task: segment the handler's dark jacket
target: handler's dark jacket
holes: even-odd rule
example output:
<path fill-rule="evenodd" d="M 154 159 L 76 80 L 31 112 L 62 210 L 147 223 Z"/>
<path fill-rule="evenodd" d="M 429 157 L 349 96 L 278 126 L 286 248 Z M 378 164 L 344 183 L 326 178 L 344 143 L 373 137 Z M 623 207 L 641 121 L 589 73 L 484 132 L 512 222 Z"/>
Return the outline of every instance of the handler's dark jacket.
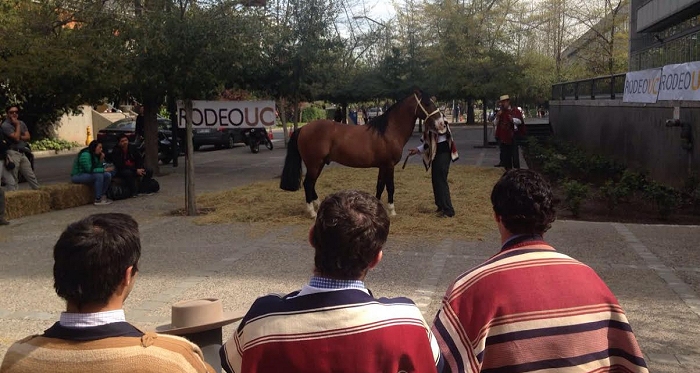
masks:
<path fill-rule="evenodd" d="M 516 134 L 523 136 L 526 134 L 525 123 L 521 111 L 514 107 L 510 107 L 509 109 L 501 109 L 496 117 L 497 122 L 496 131 L 496 137 L 501 143 L 508 144 L 512 144 Z M 518 118 L 522 122 L 515 131 L 514 125 L 513 118 Z"/>
<path fill-rule="evenodd" d="M 144 168 L 143 159 L 137 147 L 129 143 L 126 153 L 117 145 L 113 150 L 111 157 L 114 165 L 117 171 L 128 170 L 128 169 L 133 170 Z"/>

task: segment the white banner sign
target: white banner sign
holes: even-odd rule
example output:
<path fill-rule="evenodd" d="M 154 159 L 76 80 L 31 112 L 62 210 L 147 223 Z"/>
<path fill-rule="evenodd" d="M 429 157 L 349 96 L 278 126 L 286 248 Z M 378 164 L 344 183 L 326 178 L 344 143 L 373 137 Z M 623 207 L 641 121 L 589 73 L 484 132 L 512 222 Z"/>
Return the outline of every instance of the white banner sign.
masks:
<path fill-rule="evenodd" d="M 656 103 L 659 91 L 659 88 L 662 75 L 662 69 L 659 68 L 640 71 L 628 72 L 626 75 L 624 90 L 623 102 L 648 103 Z"/>
<path fill-rule="evenodd" d="M 192 116 L 193 128 L 237 128 L 268 127 L 275 125 L 276 121 L 276 113 L 274 101 L 193 101 L 193 111 Z M 178 101 L 178 128 L 186 128 L 186 121 L 185 110 L 183 101 Z"/>
<path fill-rule="evenodd" d="M 682 64 L 668 65 L 664 66 L 660 82 L 659 96 L 658 100 L 665 100 L 678 101 L 682 100 L 691 101 L 700 101 L 700 62 L 692 62 Z"/>

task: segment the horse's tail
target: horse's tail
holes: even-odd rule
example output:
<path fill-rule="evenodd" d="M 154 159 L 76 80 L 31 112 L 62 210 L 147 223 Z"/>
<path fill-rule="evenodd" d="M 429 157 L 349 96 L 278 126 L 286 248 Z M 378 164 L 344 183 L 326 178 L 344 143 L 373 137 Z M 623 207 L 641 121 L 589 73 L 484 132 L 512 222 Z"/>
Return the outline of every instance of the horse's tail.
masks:
<path fill-rule="evenodd" d="M 298 148 L 298 139 L 301 129 L 297 129 L 292 135 L 288 144 L 287 152 L 280 182 L 280 189 L 288 191 L 296 191 L 300 189 L 301 185 L 302 158 Z"/>

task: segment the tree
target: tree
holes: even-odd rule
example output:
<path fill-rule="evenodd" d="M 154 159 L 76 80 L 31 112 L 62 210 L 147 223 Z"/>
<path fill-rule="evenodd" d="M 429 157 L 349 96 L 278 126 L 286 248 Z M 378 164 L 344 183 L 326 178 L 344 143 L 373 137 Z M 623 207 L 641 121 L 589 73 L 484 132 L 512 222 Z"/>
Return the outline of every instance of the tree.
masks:
<path fill-rule="evenodd" d="M 146 166 L 158 171 L 158 154 L 157 115 L 167 96 L 182 99 L 205 99 L 215 97 L 222 91 L 227 77 L 244 75 L 248 61 L 255 60 L 250 54 L 258 39 L 253 24 L 255 12 L 240 7 L 239 3 L 228 1 L 181 1 L 171 0 L 145 1 L 121 0 L 124 6 L 132 4 L 134 15 L 119 33 L 124 45 L 128 45 L 131 53 L 125 62 L 131 69 L 122 90 L 130 94 L 143 104 L 145 118 Z"/>
<path fill-rule="evenodd" d="M 3 2 L 0 6 L 0 76 L 4 77 L 0 89 L 0 105 L 17 104 L 24 110 L 23 117 L 34 134 L 43 137 L 51 134 L 54 123 L 65 113 L 77 111 L 79 105 L 98 102 L 116 91 L 124 74 L 123 65 L 113 62 L 122 60 L 126 52 L 115 35 L 122 24 L 110 15 L 111 10 L 103 2 L 81 1 L 66 2 L 57 0 L 34 2 L 16 0 Z"/>

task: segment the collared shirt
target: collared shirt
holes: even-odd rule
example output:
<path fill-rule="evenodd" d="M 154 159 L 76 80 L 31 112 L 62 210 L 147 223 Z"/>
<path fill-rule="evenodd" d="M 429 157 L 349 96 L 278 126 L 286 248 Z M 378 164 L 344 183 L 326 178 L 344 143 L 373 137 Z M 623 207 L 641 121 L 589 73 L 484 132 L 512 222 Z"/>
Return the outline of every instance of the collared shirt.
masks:
<path fill-rule="evenodd" d="M 519 234 L 511 236 L 503 243 L 503 244 L 500 250 L 501 251 L 508 249 L 513 244 L 517 241 L 526 241 L 523 239 L 528 239 L 543 240 L 542 236 L 534 234 Z"/>
<path fill-rule="evenodd" d="M 59 324 L 64 327 L 75 328 L 83 328 L 99 326 L 119 322 L 126 322 L 124 310 L 120 309 L 116 310 L 92 313 L 73 313 L 63 312 L 60 317 Z"/>
<path fill-rule="evenodd" d="M 344 280 L 334 279 L 318 276 L 313 276 L 308 285 L 304 285 L 296 296 L 300 296 L 317 293 L 353 289 L 360 290 L 371 295 L 369 291 L 365 286 L 364 282 L 359 280 Z"/>

